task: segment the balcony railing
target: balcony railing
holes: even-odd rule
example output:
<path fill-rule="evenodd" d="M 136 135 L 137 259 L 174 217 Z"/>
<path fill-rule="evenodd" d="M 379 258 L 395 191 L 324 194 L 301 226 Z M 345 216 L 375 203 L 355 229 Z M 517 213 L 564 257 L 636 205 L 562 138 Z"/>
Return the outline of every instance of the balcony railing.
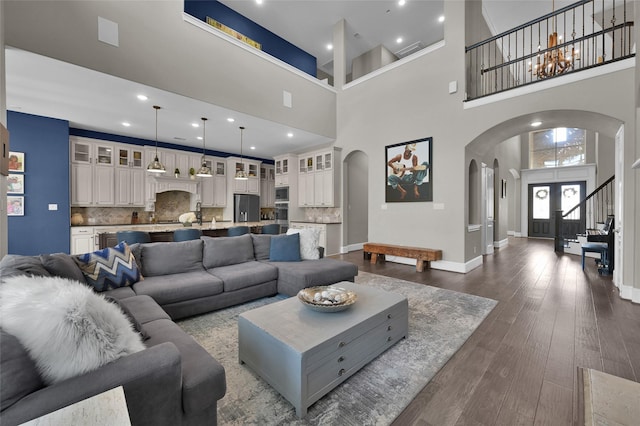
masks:
<path fill-rule="evenodd" d="M 582 0 L 466 48 L 467 74 L 467 100 L 471 100 L 575 72 L 592 68 L 635 56 L 633 10 L 633 0 Z"/>

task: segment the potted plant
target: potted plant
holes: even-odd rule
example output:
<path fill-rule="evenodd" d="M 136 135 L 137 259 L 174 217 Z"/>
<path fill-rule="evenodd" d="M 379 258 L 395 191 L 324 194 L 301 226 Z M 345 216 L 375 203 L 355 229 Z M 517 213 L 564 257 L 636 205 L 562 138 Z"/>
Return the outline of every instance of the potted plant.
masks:
<path fill-rule="evenodd" d="M 195 178 L 195 172 L 196 172 L 194 168 L 192 166 L 189 170 L 190 179 L 194 180 Z"/>
<path fill-rule="evenodd" d="M 178 178 L 180 177 L 180 172 L 179 168 L 175 168 L 174 173 L 175 177 Z"/>

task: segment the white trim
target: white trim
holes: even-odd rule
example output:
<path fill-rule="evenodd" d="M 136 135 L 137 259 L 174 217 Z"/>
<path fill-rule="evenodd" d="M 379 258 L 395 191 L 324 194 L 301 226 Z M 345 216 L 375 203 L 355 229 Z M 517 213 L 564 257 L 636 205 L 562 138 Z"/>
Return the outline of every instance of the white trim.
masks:
<path fill-rule="evenodd" d="M 349 245 L 345 246 L 340 247 L 340 254 L 344 254 L 348 253 L 352 251 L 362 250 L 363 248 L 364 243 L 358 243 Z"/>
<path fill-rule="evenodd" d="M 508 242 L 508 238 L 505 238 L 505 239 L 498 241 L 494 241 L 494 246 L 495 248 L 499 248 L 507 246 L 509 244 Z"/>
<path fill-rule="evenodd" d="M 514 236 L 517 238 L 521 238 L 522 237 L 522 233 L 520 232 L 515 232 Z"/>
<path fill-rule="evenodd" d="M 573 72 L 566 75 L 548 80 L 545 80 L 492 95 L 486 96 L 482 98 L 469 101 L 463 102 L 463 109 L 469 109 L 512 98 L 572 83 L 631 68 L 635 67 L 635 56 L 624 60 L 613 62 L 609 64 L 577 72 Z"/>
<path fill-rule="evenodd" d="M 431 269 L 434 269 L 460 273 L 466 273 L 482 265 L 483 261 L 483 256 L 479 256 L 465 263 L 446 261 L 431 261 L 430 263 Z M 407 258 L 398 256 L 392 256 L 386 255 L 384 260 L 408 265 L 415 266 L 417 262 L 416 259 Z"/>
<path fill-rule="evenodd" d="M 483 225 L 477 224 L 472 224 L 467 226 L 467 232 L 476 232 L 481 230 L 482 226 Z"/>
<path fill-rule="evenodd" d="M 510 236 L 515 236 L 516 232 L 517 231 L 507 231 L 507 235 Z"/>
<path fill-rule="evenodd" d="M 424 48 L 418 52 L 405 57 L 385 66 L 371 72 L 355 80 L 343 85 L 342 89 L 346 90 L 357 85 L 387 72 L 419 58 L 445 46 L 445 41 L 442 40 Z"/>
<path fill-rule="evenodd" d="M 309 81 L 334 93 L 337 93 L 336 89 L 330 86 L 326 83 L 310 75 L 287 63 L 264 52 L 256 49 L 244 43 L 239 41 L 227 34 L 210 26 L 203 21 L 183 11 L 183 20 L 188 23 L 193 25 L 213 35 L 247 51 L 265 60 L 281 67 Z"/>
<path fill-rule="evenodd" d="M 631 286 L 625 285 L 624 284 L 619 286 L 619 295 L 621 299 L 629 300 L 634 303 L 640 303 L 640 288 L 635 288 Z"/>

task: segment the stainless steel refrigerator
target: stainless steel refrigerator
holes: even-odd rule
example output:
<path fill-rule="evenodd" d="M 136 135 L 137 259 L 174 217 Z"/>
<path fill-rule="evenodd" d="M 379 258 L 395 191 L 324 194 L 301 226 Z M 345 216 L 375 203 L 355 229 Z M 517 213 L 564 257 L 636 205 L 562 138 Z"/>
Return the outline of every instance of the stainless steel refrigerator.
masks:
<path fill-rule="evenodd" d="M 260 221 L 260 197 L 255 195 L 234 194 L 234 222 L 256 222 Z"/>

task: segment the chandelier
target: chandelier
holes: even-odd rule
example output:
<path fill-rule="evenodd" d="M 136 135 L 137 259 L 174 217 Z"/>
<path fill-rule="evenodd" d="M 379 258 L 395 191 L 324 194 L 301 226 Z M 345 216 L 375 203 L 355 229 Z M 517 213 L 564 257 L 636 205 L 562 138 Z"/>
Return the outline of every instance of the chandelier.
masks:
<path fill-rule="evenodd" d="M 165 173 L 166 171 L 164 165 L 159 161 L 158 154 L 158 111 L 162 107 L 155 105 L 153 107 L 155 110 L 155 156 L 153 160 L 149 164 L 147 167 L 147 172 L 158 173 Z"/>
<path fill-rule="evenodd" d="M 557 16 L 553 16 L 553 32 L 549 35 L 547 48 L 545 52 L 541 54 L 541 48 L 539 43 L 538 48 L 538 53 L 536 59 L 536 63 L 533 69 L 533 73 L 540 79 L 544 79 L 565 73 L 572 67 L 573 61 L 579 59 L 579 53 L 573 46 L 570 51 L 558 46 L 558 41 L 562 41 L 562 36 L 558 36 L 557 29 Z M 555 12 L 555 1 L 552 1 L 552 8 Z M 575 29 L 572 34 L 575 36 Z"/>
<path fill-rule="evenodd" d="M 201 168 L 197 171 L 196 176 L 201 177 L 212 177 L 211 171 L 206 162 L 205 155 L 206 154 L 205 149 L 206 126 L 207 118 L 203 117 L 201 119 L 203 122 L 203 138 L 202 136 L 203 144 L 203 152 L 201 162 Z"/>
<path fill-rule="evenodd" d="M 243 157 L 242 142 L 243 144 L 243 130 L 246 128 L 242 126 L 239 127 L 240 131 L 240 167 L 236 171 L 235 177 L 233 177 L 237 180 L 247 180 L 248 176 L 244 168 Z"/>

